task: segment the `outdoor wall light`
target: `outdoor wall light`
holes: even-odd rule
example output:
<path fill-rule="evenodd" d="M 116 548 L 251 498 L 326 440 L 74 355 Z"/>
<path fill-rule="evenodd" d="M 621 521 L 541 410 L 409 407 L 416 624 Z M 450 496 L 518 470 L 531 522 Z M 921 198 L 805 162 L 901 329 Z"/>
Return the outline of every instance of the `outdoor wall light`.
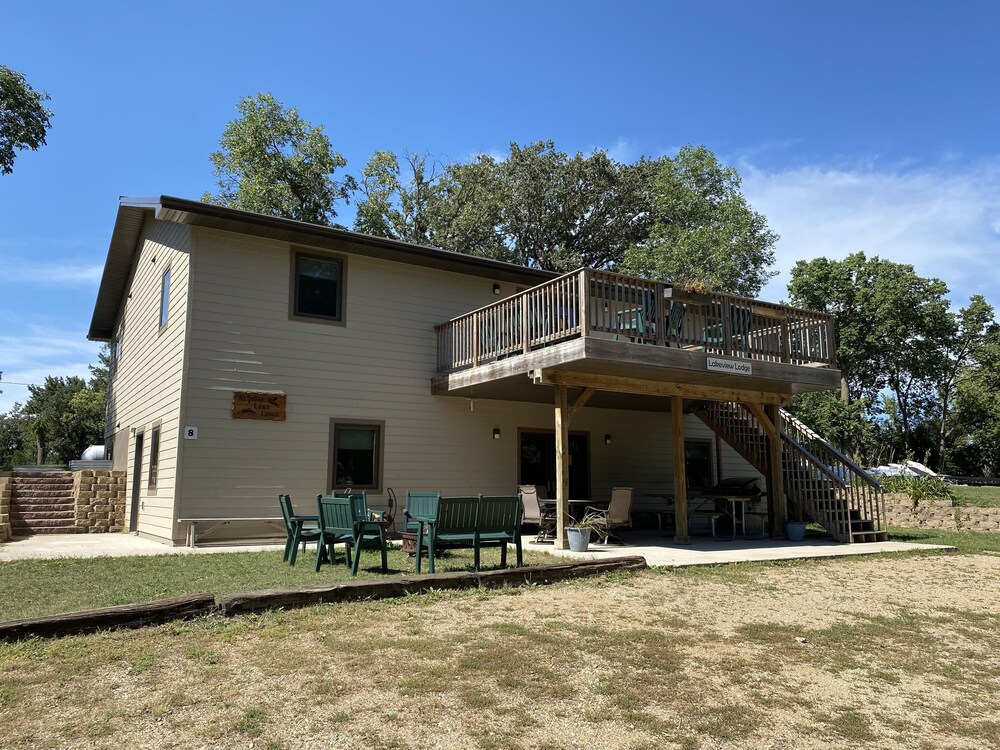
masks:
<path fill-rule="evenodd" d="M 612 436 L 609 434 L 605 434 L 604 439 L 605 446 L 606 445 L 611 445 L 612 443 Z"/>
<path fill-rule="evenodd" d="M 501 293 L 501 288 L 499 283 L 494 283 L 493 286 L 493 294 L 496 295 L 500 295 Z"/>
<path fill-rule="evenodd" d="M 494 441 L 495 440 L 499 440 L 501 437 L 501 431 L 499 427 L 495 427 L 492 433 Z"/>

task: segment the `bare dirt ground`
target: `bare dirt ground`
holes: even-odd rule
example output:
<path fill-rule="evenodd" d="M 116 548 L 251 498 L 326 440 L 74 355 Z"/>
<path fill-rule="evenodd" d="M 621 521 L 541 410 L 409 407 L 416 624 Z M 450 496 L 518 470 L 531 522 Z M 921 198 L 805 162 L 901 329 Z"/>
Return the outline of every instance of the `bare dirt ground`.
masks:
<path fill-rule="evenodd" d="M 1000 748 L 1000 557 L 993 555 L 928 555 L 665 571 L 501 592 L 444 593 L 393 601 L 319 607 L 231 620 L 207 620 L 141 631 L 0 645 L 0 748 L 685 748 Z"/>

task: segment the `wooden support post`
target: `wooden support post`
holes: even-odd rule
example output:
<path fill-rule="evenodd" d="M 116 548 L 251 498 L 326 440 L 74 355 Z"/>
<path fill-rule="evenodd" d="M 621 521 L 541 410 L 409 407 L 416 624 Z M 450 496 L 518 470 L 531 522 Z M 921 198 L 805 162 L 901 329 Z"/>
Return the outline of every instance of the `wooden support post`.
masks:
<path fill-rule="evenodd" d="M 569 515 L 568 511 L 569 475 L 569 423 L 568 390 L 566 386 L 555 386 L 555 393 L 556 471 L 556 488 L 557 512 L 556 535 L 554 541 L 555 549 L 567 549 L 568 545 L 565 532 Z"/>
<path fill-rule="evenodd" d="M 783 481 L 782 443 L 780 432 L 780 407 L 776 405 L 764 405 L 764 410 L 775 430 L 774 435 L 768 435 L 769 453 L 768 466 L 769 470 L 767 479 L 768 485 L 769 536 L 773 539 L 782 539 L 786 537 L 785 526 L 787 519 L 787 507 Z"/>
<path fill-rule="evenodd" d="M 683 398 L 679 396 L 672 396 L 671 401 L 671 413 L 673 429 L 674 494 L 675 510 L 675 533 L 674 542 L 678 544 L 689 544 L 688 508 L 687 503 L 684 434 L 684 421 Z"/>

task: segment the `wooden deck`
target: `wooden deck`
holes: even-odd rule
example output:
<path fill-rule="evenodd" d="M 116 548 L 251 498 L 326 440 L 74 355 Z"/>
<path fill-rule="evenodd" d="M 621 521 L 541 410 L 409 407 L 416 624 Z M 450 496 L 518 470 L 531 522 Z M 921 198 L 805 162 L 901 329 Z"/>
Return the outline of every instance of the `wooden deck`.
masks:
<path fill-rule="evenodd" d="M 583 268 L 437 326 L 439 374 L 431 384 L 434 394 L 547 402 L 552 396 L 532 384 L 562 385 L 601 388 L 607 406 L 628 406 L 621 394 L 706 398 L 705 388 L 712 388 L 712 398 L 779 404 L 799 392 L 837 388 L 841 377 L 836 365 L 832 316 L 729 295 L 684 293 L 668 284 Z M 626 388 L 621 378 L 644 381 L 642 389 Z"/>

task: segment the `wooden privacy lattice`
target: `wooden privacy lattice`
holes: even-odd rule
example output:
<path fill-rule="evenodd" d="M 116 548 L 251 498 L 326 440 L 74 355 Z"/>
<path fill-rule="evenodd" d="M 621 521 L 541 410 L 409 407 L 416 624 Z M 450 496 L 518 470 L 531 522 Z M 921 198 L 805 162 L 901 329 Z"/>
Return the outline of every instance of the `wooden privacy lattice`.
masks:
<path fill-rule="evenodd" d="M 807 516 L 821 525 L 833 536 L 841 542 L 874 541 L 885 538 L 886 518 L 884 497 L 880 485 L 861 468 L 787 411 L 780 410 L 781 419 L 783 479 L 786 497 Z M 697 414 L 759 471 L 766 474 L 768 450 L 766 433 L 754 415 L 743 404 L 710 402 Z"/>
<path fill-rule="evenodd" d="M 833 316 L 725 294 L 685 292 L 669 284 L 592 269 L 580 269 L 437 326 L 438 344 L 438 369 L 442 372 L 461 370 L 581 336 L 596 336 L 642 344 L 704 351 L 709 354 L 799 365 L 835 367 Z"/>

